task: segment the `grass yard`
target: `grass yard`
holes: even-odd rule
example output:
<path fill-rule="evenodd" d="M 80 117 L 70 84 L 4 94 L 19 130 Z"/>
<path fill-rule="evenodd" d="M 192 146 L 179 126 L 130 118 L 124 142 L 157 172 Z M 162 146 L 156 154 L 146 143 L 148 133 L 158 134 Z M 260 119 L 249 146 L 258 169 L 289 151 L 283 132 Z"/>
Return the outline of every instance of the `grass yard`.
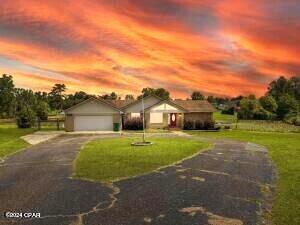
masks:
<path fill-rule="evenodd" d="M 236 115 L 231 115 L 223 114 L 219 111 L 213 113 L 213 117 L 216 122 L 227 123 L 235 123 L 236 119 Z"/>
<path fill-rule="evenodd" d="M 235 130 L 231 131 L 225 131 L 213 133 L 192 131 L 188 132 L 188 133 L 205 137 L 228 138 L 244 141 L 248 141 L 266 146 L 269 150 L 269 154 L 276 166 L 279 174 L 279 179 L 277 185 L 277 191 L 275 200 L 273 206 L 272 212 L 270 216 L 274 225 L 293 225 L 300 224 L 300 133 L 290 133 L 268 132 L 258 132 L 248 131 Z"/>
<path fill-rule="evenodd" d="M 19 129 L 15 127 L 17 126 L 11 123 L 3 123 L 1 124 L 0 125 L 0 158 L 10 155 L 20 150 L 21 149 L 29 146 L 29 144 L 20 138 L 22 136 L 33 132 L 33 129 Z"/>
<path fill-rule="evenodd" d="M 223 124 L 231 124 L 231 128 L 233 129 L 244 130 L 253 131 L 274 132 L 300 132 L 300 126 L 297 126 L 285 123 L 281 121 L 276 121 L 256 120 L 239 120 L 236 129 L 236 117 L 235 115 L 231 115 L 221 114 L 221 112 L 215 112 L 213 115 L 214 120 L 218 123 Z"/>
<path fill-rule="evenodd" d="M 123 137 L 118 139 L 102 139 L 93 141 L 87 144 L 81 152 L 75 162 L 75 169 L 76 177 L 84 178 L 102 182 L 111 181 L 147 173 L 152 171 L 160 167 L 168 165 L 192 155 L 208 147 L 210 144 L 194 140 L 190 140 L 179 138 L 152 138 L 149 140 L 155 143 L 151 146 L 131 146 L 131 143 L 135 140 L 132 138 L 127 138 Z"/>
<path fill-rule="evenodd" d="M 297 126 L 285 123 L 281 121 L 275 121 L 255 120 L 240 120 L 238 124 L 238 130 L 260 131 L 265 132 L 300 132 L 300 126 Z M 235 124 L 234 123 L 233 128 L 235 128 Z"/>

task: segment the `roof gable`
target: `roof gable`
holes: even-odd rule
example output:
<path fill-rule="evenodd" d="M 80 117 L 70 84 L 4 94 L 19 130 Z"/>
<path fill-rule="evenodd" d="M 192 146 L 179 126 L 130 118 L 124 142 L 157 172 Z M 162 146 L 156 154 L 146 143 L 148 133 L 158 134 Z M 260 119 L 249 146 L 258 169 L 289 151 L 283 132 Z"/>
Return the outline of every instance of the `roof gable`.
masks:
<path fill-rule="evenodd" d="M 142 99 L 139 99 L 129 104 L 122 108 L 122 111 L 127 112 L 141 112 L 142 110 Z M 162 101 L 163 100 L 154 95 L 149 95 L 143 99 L 145 109 L 154 105 Z"/>
<path fill-rule="evenodd" d="M 114 106 L 107 102 L 103 100 L 92 97 L 88 99 L 65 110 L 65 113 L 75 113 L 73 114 L 79 113 L 77 114 L 84 113 L 90 114 L 101 113 L 113 113 L 120 112 L 120 110 Z"/>
<path fill-rule="evenodd" d="M 149 111 L 164 112 L 185 112 L 186 110 L 182 107 L 176 104 L 171 101 L 165 100 L 163 100 L 147 108 L 145 108 L 145 111 Z"/>

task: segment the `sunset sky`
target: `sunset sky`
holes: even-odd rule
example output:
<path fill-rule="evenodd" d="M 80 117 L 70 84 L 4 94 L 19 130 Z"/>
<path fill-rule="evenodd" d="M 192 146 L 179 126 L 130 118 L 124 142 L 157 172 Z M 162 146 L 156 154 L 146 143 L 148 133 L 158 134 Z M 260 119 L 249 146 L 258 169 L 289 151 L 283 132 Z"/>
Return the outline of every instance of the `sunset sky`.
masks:
<path fill-rule="evenodd" d="M 206 94 L 234 96 L 241 94 L 253 93 L 259 96 L 265 93 L 268 83 L 281 75 L 289 76 L 300 76 L 300 0 L 149 0 L 50 0 L 46 1 L 30 0 L 1 0 L 0 9 L 0 74 L 13 74 L 16 86 L 36 90 L 49 91 L 54 83 L 66 83 L 69 92 L 85 91 L 94 95 L 114 91 L 121 95 L 130 94 L 138 95 L 143 87 L 164 87 L 171 92 L 172 97 L 180 98 L 187 97 L 194 90 L 199 90 Z"/>

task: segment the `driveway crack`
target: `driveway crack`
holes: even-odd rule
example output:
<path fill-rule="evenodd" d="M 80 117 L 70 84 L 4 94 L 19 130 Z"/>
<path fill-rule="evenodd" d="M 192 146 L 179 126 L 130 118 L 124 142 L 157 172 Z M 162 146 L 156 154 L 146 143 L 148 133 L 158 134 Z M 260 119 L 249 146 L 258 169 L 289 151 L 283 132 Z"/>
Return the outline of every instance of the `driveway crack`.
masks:
<path fill-rule="evenodd" d="M 105 207 L 101 208 L 100 206 L 105 204 L 109 202 L 110 201 L 102 201 L 97 204 L 90 210 L 89 211 L 77 214 L 72 214 L 62 215 L 64 214 L 53 215 L 43 216 L 39 218 L 36 218 L 28 219 L 28 221 L 38 219 L 57 218 L 61 217 L 62 218 L 77 217 L 77 221 L 74 223 L 71 224 L 73 225 L 84 225 L 83 220 L 84 216 L 101 211 L 103 211 L 112 208 L 118 200 L 119 199 L 115 196 L 120 193 L 120 189 L 115 185 L 112 183 L 107 183 L 104 185 L 112 190 L 112 192 L 109 196 L 111 200 L 109 205 Z"/>

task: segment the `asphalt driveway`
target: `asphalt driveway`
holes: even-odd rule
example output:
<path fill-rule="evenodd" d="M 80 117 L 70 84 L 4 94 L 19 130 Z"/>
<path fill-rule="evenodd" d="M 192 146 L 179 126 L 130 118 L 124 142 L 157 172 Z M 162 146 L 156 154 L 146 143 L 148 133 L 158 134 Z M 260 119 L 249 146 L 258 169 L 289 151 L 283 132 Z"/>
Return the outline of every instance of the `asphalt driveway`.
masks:
<path fill-rule="evenodd" d="M 269 203 L 274 190 L 275 176 L 274 168 L 268 158 L 266 149 L 260 146 L 248 143 L 224 140 L 214 141 L 214 145 L 210 150 L 175 165 L 151 173 L 146 175 L 109 184 L 101 184 L 74 179 L 70 179 L 73 169 L 72 163 L 81 147 L 86 142 L 100 136 L 61 136 L 44 143 L 39 144 L 15 155 L 0 164 L 0 224 L 45 225 L 132 225 L 149 224 L 182 225 L 206 224 L 215 225 L 236 225 L 247 224 L 252 225 L 262 223 L 262 213 L 270 207 Z M 7 219 L 3 216 L 5 211 L 16 212 L 36 212 L 42 214 L 40 219 Z"/>

